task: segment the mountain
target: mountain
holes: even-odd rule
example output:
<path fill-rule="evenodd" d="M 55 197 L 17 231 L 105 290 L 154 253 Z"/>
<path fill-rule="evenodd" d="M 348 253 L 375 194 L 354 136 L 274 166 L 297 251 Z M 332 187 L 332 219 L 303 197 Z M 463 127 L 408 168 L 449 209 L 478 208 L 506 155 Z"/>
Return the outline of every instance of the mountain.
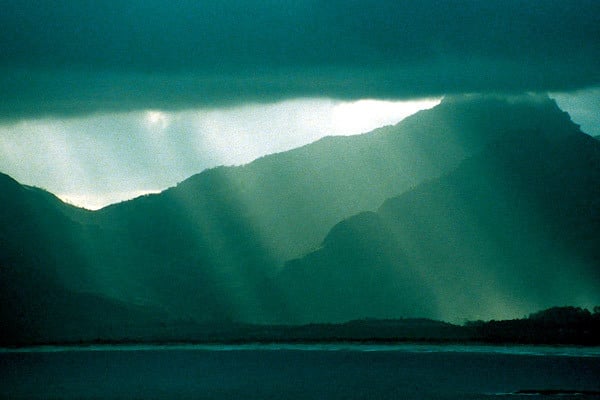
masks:
<path fill-rule="evenodd" d="M 340 220 L 360 211 L 375 210 L 383 201 L 433 177 L 437 177 L 453 169 L 465 158 L 479 151 L 487 144 L 512 131 L 519 130 L 552 129 L 558 131 L 574 128 L 567 114 L 562 112 L 547 98 L 530 96 L 516 97 L 508 101 L 494 97 L 461 97 L 446 98 L 436 109 L 421 112 L 392 127 L 383 128 L 367 134 L 348 137 L 328 137 L 301 148 L 264 157 L 242 167 L 221 167 L 205 171 L 158 195 L 108 207 L 98 213 L 104 224 L 127 224 L 128 229 L 147 231 L 157 228 L 146 218 L 135 219 L 132 215 L 149 213 L 171 219 L 181 212 L 187 220 L 190 213 L 196 213 L 204 219 L 221 225 L 235 219 L 237 229 L 248 232 L 250 242 L 259 242 L 279 262 L 304 254 L 308 250 L 317 247 L 331 226 Z M 211 225 L 204 230 L 219 230 Z M 177 228 L 185 223 L 178 221 Z"/>
<path fill-rule="evenodd" d="M 76 215 L 85 211 L 66 205 L 53 195 L 40 189 L 24 186 L 4 174 L 0 174 L 0 264 L 2 292 L 6 294 L 6 286 L 18 286 L 16 282 L 35 285 L 37 282 L 52 281 L 78 282 L 86 278 L 85 257 L 77 243 L 80 225 L 74 221 Z"/>
<path fill-rule="evenodd" d="M 526 129 L 506 136 L 464 161 L 457 169 L 444 176 L 422 184 L 404 194 L 386 200 L 376 212 L 361 213 L 336 224 L 324 240 L 322 248 L 301 258 L 288 262 L 278 279 L 300 321 L 341 321 L 369 316 L 381 318 L 423 316 L 445 320 L 495 318 L 504 318 L 557 304 L 598 304 L 600 298 L 600 143 L 575 129 L 562 132 Z"/>
<path fill-rule="evenodd" d="M 91 340 L 111 335 L 119 331 L 124 335 L 136 324 L 158 323 L 159 319 L 165 320 L 165 315 L 139 306 L 123 303 L 98 294 L 69 290 L 72 283 L 86 280 L 86 260 L 78 241 L 78 235 L 82 234 L 81 226 L 73 220 L 85 218 L 88 212 L 66 205 L 49 193 L 39 189 L 20 185 L 10 177 L 0 174 L 0 257 L 0 319 L 2 326 L 0 333 L 0 345 L 38 342 Z"/>
<path fill-rule="evenodd" d="M 352 137 L 329 137 L 295 150 L 267 156 L 243 166 L 209 169 L 159 194 L 142 197 L 92 212 L 70 207 L 43 190 L 24 186 L 0 174 L 0 264 L 2 292 L 8 299 L 2 311 L 2 321 L 16 321 L 15 313 L 39 317 L 41 309 L 58 310 L 60 301 L 26 301 L 19 293 L 46 293 L 75 305 L 58 319 L 82 318 L 88 308 L 97 316 L 124 315 L 140 327 L 159 321 L 192 321 L 196 323 L 228 324 L 233 321 L 262 322 L 334 321 L 366 317 L 452 316 L 461 311 L 469 311 L 464 317 L 478 317 L 465 308 L 447 309 L 439 297 L 443 278 L 449 276 L 448 295 L 462 299 L 456 275 L 446 271 L 453 260 L 445 261 L 448 238 L 481 241 L 479 226 L 470 235 L 460 236 L 458 217 L 433 230 L 395 215 L 411 215 L 407 206 L 397 213 L 392 211 L 396 197 L 409 199 L 424 188 L 456 184 L 487 169 L 494 185 L 508 184 L 510 176 L 496 177 L 490 163 L 502 151 L 502 142 L 511 144 L 528 155 L 556 151 L 549 143 L 559 143 L 579 161 L 582 144 L 569 138 L 582 136 L 577 126 L 548 97 L 527 95 L 514 97 L 482 96 L 448 97 L 436 108 L 415 114 L 395 126 Z M 589 174 L 573 169 L 578 195 L 559 200 L 565 202 L 556 227 L 565 226 L 571 217 L 582 223 L 581 230 L 590 229 L 588 241 L 576 242 L 581 235 L 554 240 L 572 250 L 577 242 L 582 257 L 589 257 L 597 228 L 569 211 L 574 201 L 592 201 L 594 194 L 582 189 L 588 177 L 590 186 L 597 183 Z M 467 258 L 474 277 L 500 268 L 507 259 L 492 266 L 463 249 L 458 256 Z M 451 188 L 435 196 L 442 217 L 464 199 L 460 195 L 445 199 Z M 431 243 L 420 250 L 397 239 L 403 235 L 402 225 L 409 234 Z M 530 159 L 534 170 L 553 166 L 541 156 Z M 414 200 L 418 210 L 429 213 L 421 218 L 437 218 L 433 208 Z M 499 249 L 492 239 L 480 257 L 496 255 L 491 249 Z M 559 193 L 559 181 L 546 177 L 545 185 Z M 558 250 L 541 245 L 535 248 L 550 255 Z M 488 301 L 489 310 L 511 306 L 506 301 L 494 306 Z M 496 195 L 491 189 L 481 194 L 483 201 Z M 499 228 L 503 235 L 512 227 L 508 222 Z M 534 250 L 528 250 L 526 260 L 535 260 Z M 553 167 L 559 177 L 567 172 Z M 590 155 L 591 171 L 597 160 Z M 566 184 L 571 184 L 568 176 L 562 176 Z"/>
<path fill-rule="evenodd" d="M 329 137 L 298 149 L 264 157 L 241 167 L 221 167 L 205 171 L 162 193 L 111 206 L 92 214 L 85 223 L 89 232 L 86 242 L 93 244 L 90 270 L 96 273 L 88 290 L 108 293 L 119 300 L 155 303 L 187 317 L 257 322 L 286 318 L 279 306 L 286 296 L 270 283 L 285 261 L 302 255 L 317 248 L 331 227 L 339 221 L 361 211 L 374 210 L 386 199 L 452 170 L 465 158 L 479 151 L 487 144 L 510 132 L 541 129 L 564 132 L 576 129 L 566 114 L 547 98 L 534 96 L 515 97 L 508 100 L 496 97 L 466 96 L 445 99 L 437 108 L 418 113 L 395 126 L 380 129 L 368 134 L 350 137 Z"/>

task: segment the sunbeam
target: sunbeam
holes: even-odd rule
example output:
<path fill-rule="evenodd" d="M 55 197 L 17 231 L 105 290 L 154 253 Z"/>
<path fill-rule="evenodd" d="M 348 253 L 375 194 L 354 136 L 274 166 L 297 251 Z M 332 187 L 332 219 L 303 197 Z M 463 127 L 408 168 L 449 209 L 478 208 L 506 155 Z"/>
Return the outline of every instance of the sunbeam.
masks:
<path fill-rule="evenodd" d="M 220 165 L 241 165 L 268 154 L 284 151 L 307 144 L 327 135 L 351 135 L 366 132 L 381 126 L 394 124 L 419 110 L 433 107 L 440 99 L 430 99 L 415 101 L 390 101 L 364 100 L 351 102 L 323 99 L 303 99 L 263 105 L 248 105 L 226 109 L 207 109 L 173 112 L 154 110 L 74 118 L 62 120 L 46 119 L 27 121 L 0 126 L 0 169 L 24 183 L 48 189 L 70 203 L 90 209 L 97 209 L 112 203 L 129 199 L 143 193 L 153 193 L 171 186 L 202 170 Z"/>

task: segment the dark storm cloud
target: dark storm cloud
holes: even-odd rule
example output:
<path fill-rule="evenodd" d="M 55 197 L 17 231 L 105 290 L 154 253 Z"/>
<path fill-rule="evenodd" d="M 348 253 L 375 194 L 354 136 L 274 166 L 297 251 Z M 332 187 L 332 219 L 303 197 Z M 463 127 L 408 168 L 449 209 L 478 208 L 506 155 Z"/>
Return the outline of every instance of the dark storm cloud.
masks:
<path fill-rule="evenodd" d="M 266 101 L 305 96 L 401 98 L 478 91 L 571 90 L 600 83 L 600 2 L 594 0 L 544 1 L 509 0 L 411 1 L 330 0 L 324 1 L 181 0 L 173 2 L 150 0 L 113 1 L 71 0 L 12 1 L 0 0 L 0 116 L 9 119 L 45 114 L 68 114 L 146 108 L 176 109 L 197 106 L 215 106 L 252 101 Z"/>

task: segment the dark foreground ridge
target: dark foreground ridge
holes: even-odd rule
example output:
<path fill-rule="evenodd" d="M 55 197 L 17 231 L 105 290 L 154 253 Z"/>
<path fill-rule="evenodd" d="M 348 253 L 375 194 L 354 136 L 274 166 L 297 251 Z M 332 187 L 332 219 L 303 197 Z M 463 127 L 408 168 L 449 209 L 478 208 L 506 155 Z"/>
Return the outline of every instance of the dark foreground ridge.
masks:
<path fill-rule="evenodd" d="M 427 319 L 393 319 L 387 320 L 365 319 L 336 324 L 278 325 L 233 324 L 205 325 L 188 322 L 177 322 L 155 326 L 119 327 L 119 331 L 129 332 L 127 336 L 111 336 L 60 341 L 23 341 L 15 343 L 0 343 L 4 346 L 15 347 L 35 345 L 147 344 L 195 343 L 200 344 L 290 343 L 378 343 L 383 344 L 406 343 L 441 343 L 573 345 L 596 346 L 600 345 L 600 307 L 595 307 L 593 312 L 579 307 L 555 307 L 529 315 L 521 319 L 496 321 L 472 321 L 459 325 Z"/>

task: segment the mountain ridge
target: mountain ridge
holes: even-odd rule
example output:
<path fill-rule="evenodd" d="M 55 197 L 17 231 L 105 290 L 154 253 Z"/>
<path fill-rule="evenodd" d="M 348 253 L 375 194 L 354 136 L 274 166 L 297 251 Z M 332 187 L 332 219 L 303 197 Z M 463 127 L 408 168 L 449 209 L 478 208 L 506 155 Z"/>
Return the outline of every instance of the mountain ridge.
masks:
<path fill-rule="evenodd" d="M 472 169 L 493 175 L 493 168 L 486 164 L 502 146 L 530 149 L 522 153 L 541 163 L 548 148 L 544 141 L 554 141 L 572 153 L 570 161 L 581 159 L 580 147 L 597 148 L 581 141 L 582 132 L 554 102 L 545 97 L 463 96 L 445 99 L 438 107 L 412 115 L 398 125 L 355 137 L 328 137 L 298 149 L 264 157 L 244 166 L 215 168 L 196 175 L 159 194 L 146 196 L 91 212 L 64 205 L 56 197 L 38 189 L 25 190 L 15 181 L 0 175 L 3 205 L 0 211 L 0 262 L 7 286 L 17 273 L 34 276 L 41 273 L 40 283 L 47 279 L 47 291 L 89 294 L 119 304 L 137 304 L 169 321 L 184 320 L 215 324 L 236 321 L 262 323 L 306 321 L 320 314 L 334 321 L 363 316 L 382 318 L 402 316 L 445 318 L 442 299 L 433 300 L 440 280 L 414 268 L 416 250 L 397 245 L 388 238 L 399 233 L 380 216 L 388 199 L 423 190 L 423 185 L 434 184 L 486 149 L 493 151 Z M 357 270 L 355 276 L 345 276 L 343 270 L 329 269 L 327 279 L 296 277 L 289 270 L 318 271 L 319 259 L 335 256 Z M 564 246 L 594 257 L 596 225 L 591 224 L 585 240 L 571 239 Z M 575 195 L 562 199 L 582 210 L 594 210 L 596 195 L 584 190 Z M 316 284 L 337 296 L 338 301 L 323 302 L 328 297 L 300 295 Z M 578 189 L 596 183 L 595 174 L 574 175 Z M 567 224 L 569 215 L 581 222 L 586 215 L 566 214 L 560 220 Z M 598 157 L 590 153 L 588 162 L 595 167 Z M 363 282 L 371 282 L 371 289 L 360 291 Z M 365 243 L 354 240 L 359 233 L 368 239 Z M 27 278 L 15 284 L 28 288 Z M 401 304 L 390 314 L 390 304 Z M 5 310 L 8 322 L 14 310 Z M 516 306 L 513 311 L 521 312 L 524 307 Z M 465 312 L 461 317 L 478 317 Z M 579 138 L 569 145 L 569 137 Z M 482 240 L 473 235 L 474 244 Z M 502 182 L 511 181 L 510 173 Z M 472 261 L 478 258 L 467 252 Z M 581 266 L 590 261 L 582 259 Z"/>
<path fill-rule="evenodd" d="M 282 275 L 283 285 L 292 293 L 290 302 L 297 303 L 296 314 L 305 316 L 300 320 L 343 320 L 371 314 L 383 318 L 395 315 L 426 316 L 439 319 L 466 318 L 477 319 L 478 314 L 492 316 L 495 307 L 520 313 L 532 308 L 548 306 L 559 299 L 567 304 L 582 301 L 588 305 L 599 301 L 597 289 L 600 285 L 600 256 L 598 252 L 600 231 L 600 145 L 587 135 L 574 133 L 561 138 L 531 135 L 530 142 L 509 138 L 466 160 L 455 170 L 444 176 L 424 183 L 409 191 L 385 201 L 376 212 L 361 213 L 342 221 L 332 228 L 320 249 L 301 258 L 287 263 Z M 353 282 L 345 293 L 329 290 L 337 283 Z M 296 299 L 311 299 L 307 306 Z M 451 303 L 443 301 L 444 296 L 453 299 Z"/>

